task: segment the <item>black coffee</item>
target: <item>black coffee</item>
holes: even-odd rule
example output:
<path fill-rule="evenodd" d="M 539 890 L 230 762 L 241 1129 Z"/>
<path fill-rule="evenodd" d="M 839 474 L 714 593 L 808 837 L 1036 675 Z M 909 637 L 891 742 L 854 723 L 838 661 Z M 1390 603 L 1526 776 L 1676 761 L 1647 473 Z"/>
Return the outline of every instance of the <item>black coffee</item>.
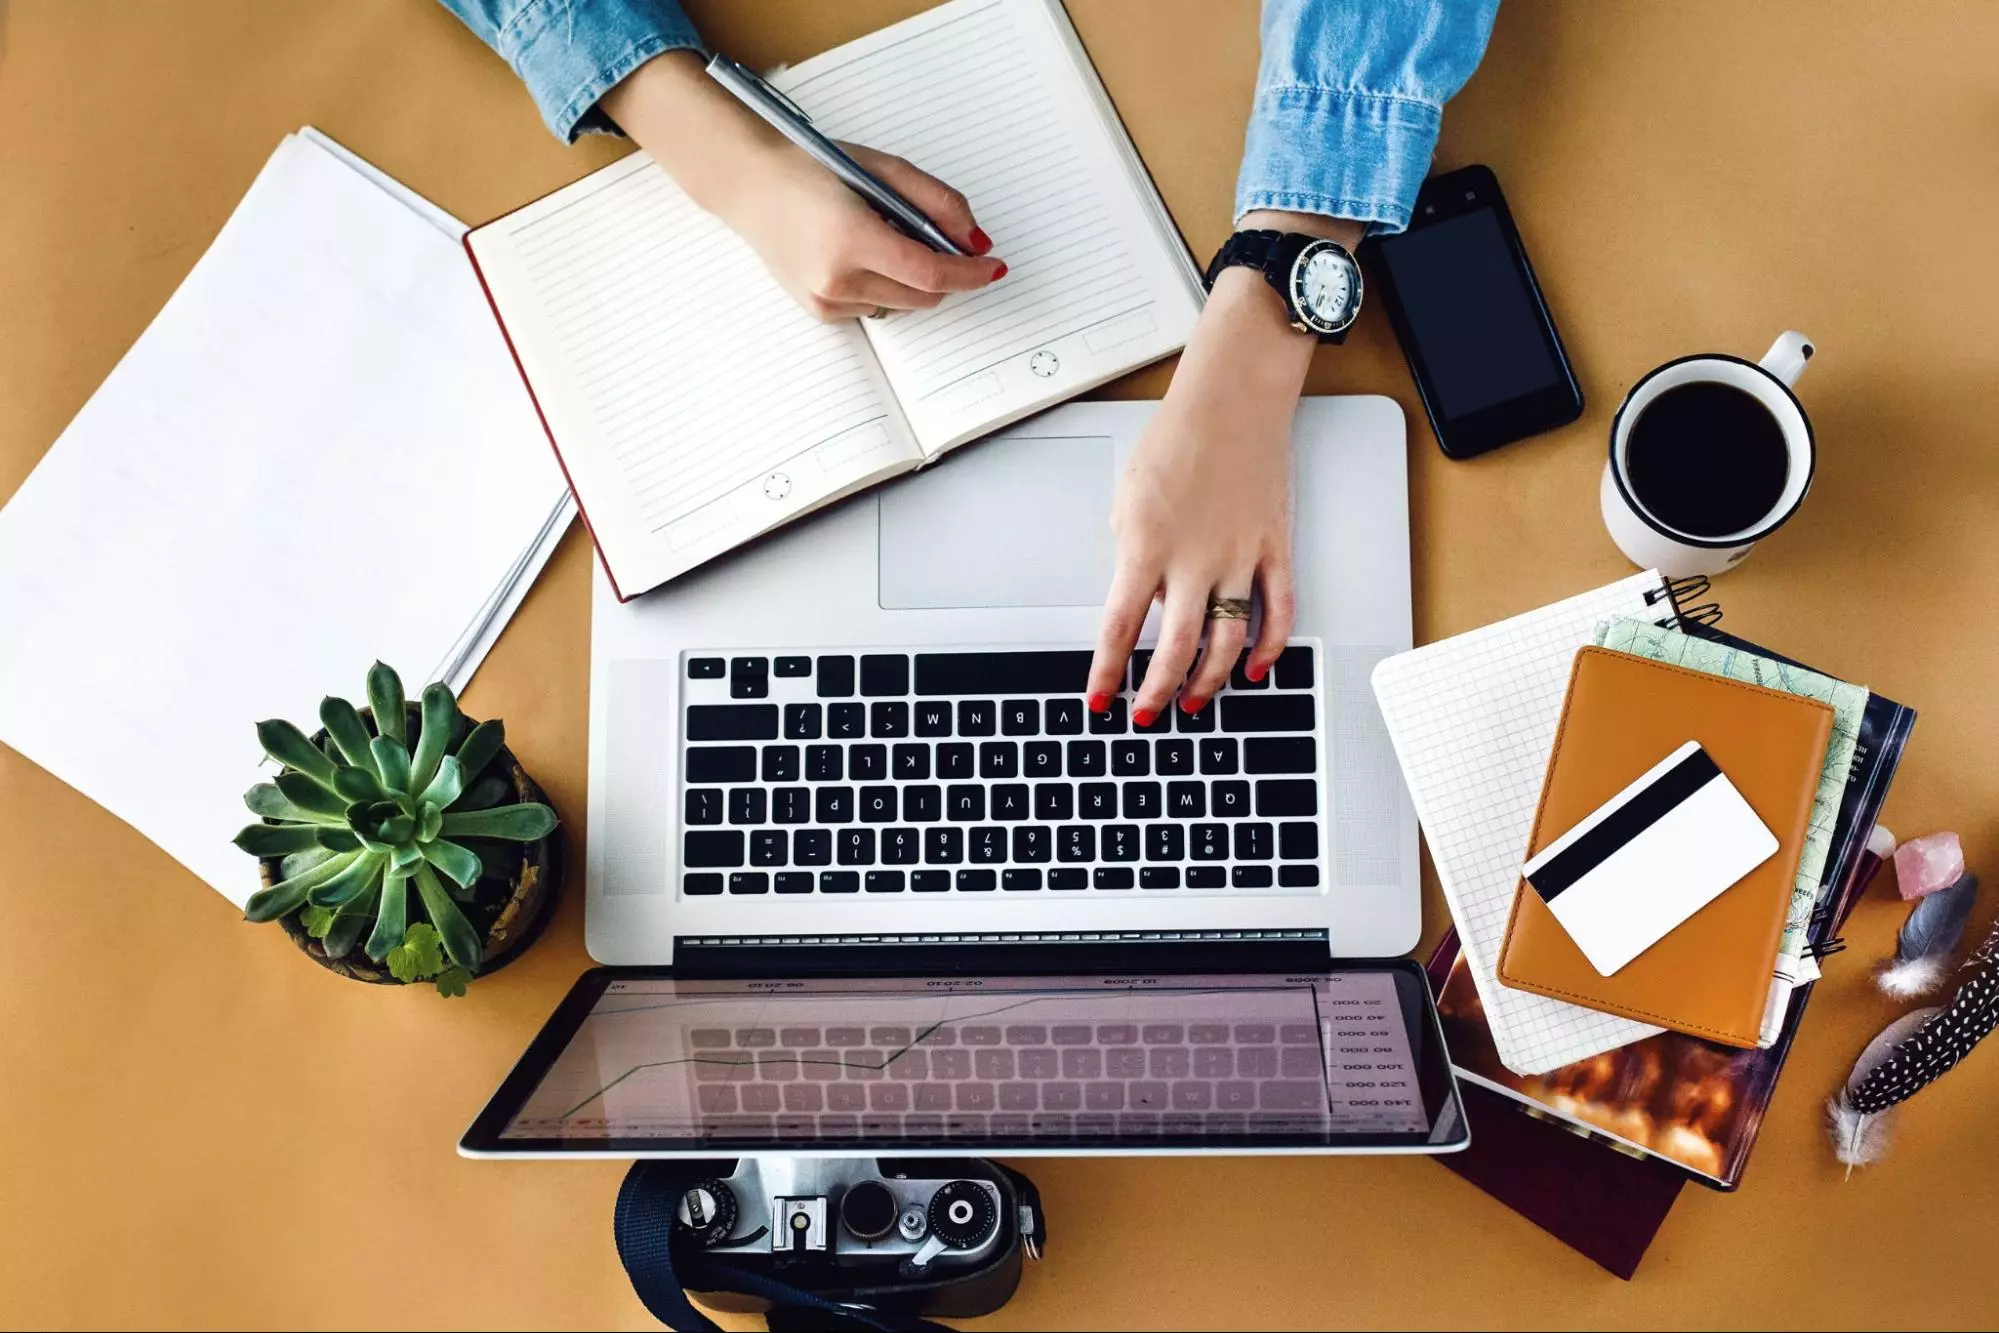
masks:
<path fill-rule="evenodd" d="M 1652 400 L 1628 431 L 1625 470 L 1628 483 L 1639 504 L 1666 525 L 1692 536 L 1715 538 L 1746 530 L 1770 514 L 1786 487 L 1790 457 L 1782 426 L 1755 396 L 1728 385 L 1702 381 L 1668 389 Z"/>

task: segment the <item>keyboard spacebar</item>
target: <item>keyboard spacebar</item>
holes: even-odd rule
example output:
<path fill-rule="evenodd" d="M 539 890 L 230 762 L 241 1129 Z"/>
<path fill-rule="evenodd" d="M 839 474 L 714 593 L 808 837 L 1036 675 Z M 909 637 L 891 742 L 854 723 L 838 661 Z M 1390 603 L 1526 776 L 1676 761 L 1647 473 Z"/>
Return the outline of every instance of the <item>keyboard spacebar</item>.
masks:
<path fill-rule="evenodd" d="M 1021 694 L 1084 694 L 1092 655 L 1089 651 L 1018 651 L 1004 652 L 920 653 L 915 656 L 915 694 L 922 696 Z"/>

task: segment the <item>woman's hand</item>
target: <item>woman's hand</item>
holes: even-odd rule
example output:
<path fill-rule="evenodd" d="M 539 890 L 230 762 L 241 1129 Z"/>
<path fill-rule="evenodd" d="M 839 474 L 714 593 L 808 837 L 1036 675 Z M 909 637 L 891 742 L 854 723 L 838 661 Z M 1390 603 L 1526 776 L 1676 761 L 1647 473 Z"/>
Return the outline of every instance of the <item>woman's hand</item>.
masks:
<path fill-rule="evenodd" d="M 899 158 L 854 145 L 842 145 L 861 165 L 900 192 L 975 258 L 941 254 L 900 232 L 830 173 L 760 120 L 705 74 L 699 55 L 679 50 L 654 58 L 628 76 L 602 99 L 605 112 L 671 174 L 700 206 L 720 217 L 751 244 L 780 284 L 810 313 L 829 321 L 890 310 L 932 308 L 949 293 L 981 289 L 1007 272 L 961 194 Z"/>

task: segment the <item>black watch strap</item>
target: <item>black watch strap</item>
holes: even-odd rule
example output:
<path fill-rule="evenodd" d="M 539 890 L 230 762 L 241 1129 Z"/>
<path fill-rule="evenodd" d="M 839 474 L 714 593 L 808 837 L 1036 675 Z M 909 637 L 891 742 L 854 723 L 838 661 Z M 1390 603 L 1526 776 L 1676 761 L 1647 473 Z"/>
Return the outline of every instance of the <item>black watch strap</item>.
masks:
<path fill-rule="evenodd" d="M 1305 326 L 1294 306 L 1289 287 L 1290 273 L 1299 253 L 1316 239 L 1308 235 L 1267 229 L 1247 229 L 1234 232 L 1215 254 L 1203 276 L 1204 286 L 1211 291 L 1221 272 L 1230 267 L 1242 266 L 1257 269 L 1277 294 L 1294 326 L 1303 330 Z M 1346 329 L 1333 333 L 1313 333 L 1319 341 L 1336 345 L 1344 343 Z"/>

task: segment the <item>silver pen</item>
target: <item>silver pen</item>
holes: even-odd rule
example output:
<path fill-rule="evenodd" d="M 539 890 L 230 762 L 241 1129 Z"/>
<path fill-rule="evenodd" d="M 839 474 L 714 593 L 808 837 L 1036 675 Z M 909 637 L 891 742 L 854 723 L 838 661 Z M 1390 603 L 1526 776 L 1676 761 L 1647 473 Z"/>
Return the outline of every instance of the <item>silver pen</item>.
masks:
<path fill-rule="evenodd" d="M 964 258 L 970 255 L 909 200 L 866 170 L 835 143 L 816 129 L 809 116 L 795 103 L 749 69 L 718 53 L 707 63 L 706 72 L 757 115 L 826 168 L 900 230 L 938 251 Z"/>

